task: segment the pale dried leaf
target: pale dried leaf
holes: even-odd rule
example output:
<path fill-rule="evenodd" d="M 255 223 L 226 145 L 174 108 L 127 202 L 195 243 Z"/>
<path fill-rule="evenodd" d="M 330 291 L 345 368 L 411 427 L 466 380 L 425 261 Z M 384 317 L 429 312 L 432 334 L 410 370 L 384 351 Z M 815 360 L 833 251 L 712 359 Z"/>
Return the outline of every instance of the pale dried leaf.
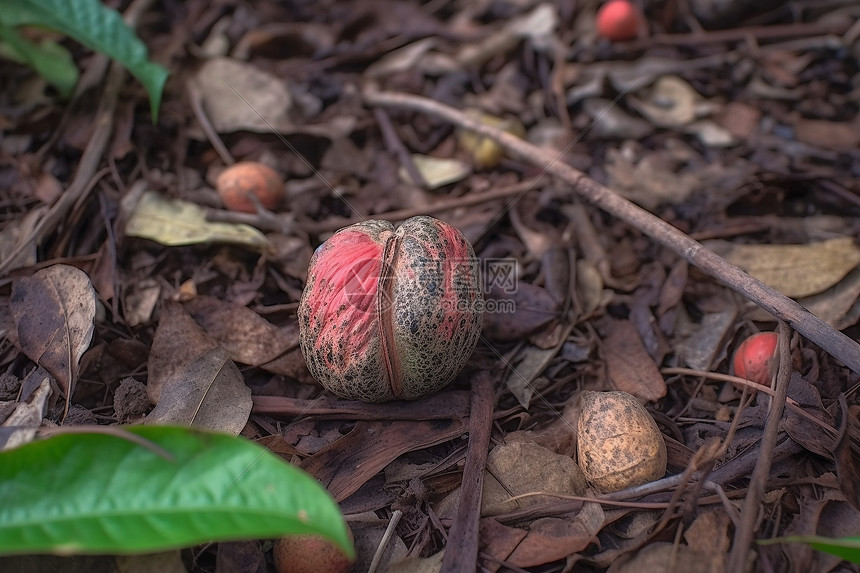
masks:
<path fill-rule="evenodd" d="M 444 549 L 435 554 L 425 558 L 417 557 L 410 557 L 391 565 L 388 569 L 388 573 L 438 573 L 441 569 L 445 553 Z"/>
<path fill-rule="evenodd" d="M 486 516 L 497 515 L 520 508 L 527 508 L 555 502 L 558 498 L 543 496 L 526 497 L 519 500 L 510 501 L 511 497 L 527 493 L 542 492 L 571 495 L 581 495 L 586 491 L 587 484 L 580 468 L 571 457 L 558 454 L 535 443 L 527 442 L 517 442 L 496 446 L 488 455 L 486 465 L 489 475 L 485 476 L 481 515 Z"/>
<path fill-rule="evenodd" d="M 18 403 L 15 408 L 3 422 L 0 426 L 4 427 L 31 428 L 39 428 L 48 409 L 49 399 L 53 391 L 50 376 L 45 370 L 40 367 L 37 372 L 42 379 L 35 391 L 31 394 L 27 401 Z"/>
<path fill-rule="evenodd" d="M 853 269 L 860 263 L 860 249 L 852 238 L 844 237 L 803 245 L 737 245 L 721 241 L 708 243 L 708 246 L 715 250 L 730 262 L 789 297 L 803 297 L 819 293 L 837 284 Z"/>
<path fill-rule="evenodd" d="M 439 158 L 418 154 L 412 154 L 412 161 L 426 183 L 426 188 L 432 190 L 462 180 L 472 172 L 470 166 L 464 162 L 455 159 Z M 406 169 L 402 166 L 398 172 L 402 181 L 408 183 L 412 181 Z"/>
<path fill-rule="evenodd" d="M 284 80 L 247 63 L 227 58 L 212 58 L 203 65 L 192 81 L 201 98 L 209 120 L 218 133 L 227 133 L 242 130 L 266 133 L 288 130 L 292 127 L 288 116 L 292 103 L 292 98 Z"/>
<path fill-rule="evenodd" d="M 638 111 L 653 124 L 662 127 L 683 127 L 693 122 L 696 117 L 696 104 L 700 96 L 688 83 L 676 76 L 664 76 L 659 78 L 646 99 L 630 98 L 630 105 Z"/>
<path fill-rule="evenodd" d="M 683 337 L 676 346 L 676 354 L 681 362 L 690 368 L 698 370 L 708 371 L 716 364 L 717 360 L 725 350 L 727 340 L 733 331 L 737 314 L 736 310 L 732 309 L 727 311 L 707 313 L 698 324 L 682 323 L 675 331 Z M 688 320 L 685 313 L 679 316 L 678 321 Z"/>
<path fill-rule="evenodd" d="M 206 209 L 192 203 L 180 200 L 168 199 L 155 192 L 149 191 L 143 194 L 131 213 L 125 228 L 125 235 L 151 240 L 167 246 L 180 246 L 204 243 L 225 243 L 241 245 L 257 250 L 262 250 L 269 244 L 263 233 L 248 225 L 206 221 Z"/>
<path fill-rule="evenodd" d="M 857 323 L 860 317 L 860 267 L 853 270 L 842 280 L 832 287 L 820 293 L 798 300 L 802 305 L 820 318 L 833 326 L 838 330 L 843 330 Z"/>
<path fill-rule="evenodd" d="M 379 78 L 388 76 L 413 69 L 418 65 L 422 58 L 429 50 L 435 48 L 438 42 L 437 39 L 431 37 L 422 39 L 389 52 L 370 65 L 365 72 L 365 76 L 371 78 Z"/>

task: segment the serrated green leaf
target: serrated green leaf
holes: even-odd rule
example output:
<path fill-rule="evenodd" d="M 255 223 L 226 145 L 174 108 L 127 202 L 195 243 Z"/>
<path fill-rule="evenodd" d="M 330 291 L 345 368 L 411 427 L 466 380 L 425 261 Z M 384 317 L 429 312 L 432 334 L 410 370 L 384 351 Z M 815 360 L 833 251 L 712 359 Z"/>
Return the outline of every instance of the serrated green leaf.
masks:
<path fill-rule="evenodd" d="M 329 538 L 353 556 L 353 550 L 338 506 L 314 479 L 251 441 L 224 434 L 170 426 L 137 426 L 124 429 L 149 443 L 152 447 L 115 435 L 101 433 L 61 434 L 0 454 L 0 553 L 99 553 L 122 554 L 152 552 L 213 541 L 280 537 L 289 534 L 312 533 Z"/>
<path fill-rule="evenodd" d="M 61 96 L 66 97 L 70 95 L 78 79 L 78 70 L 71 55 L 66 48 L 52 41 L 44 41 L 38 44 L 34 44 L 21 37 L 16 30 L 0 23 L 0 37 L 4 42 L 0 47 L 0 56 L 25 64 L 36 70 L 42 78 L 55 87 Z"/>
<path fill-rule="evenodd" d="M 778 543 L 805 543 L 820 551 L 832 554 L 853 563 L 860 563 L 860 537 L 832 538 L 810 535 L 804 536 L 789 536 L 757 541 L 762 545 Z"/>
<path fill-rule="evenodd" d="M 91 49 L 101 52 L 118 61 L 143 85 L 149 95 L 152 117 L 157 118 L 162 92 L 168 73 L 163 67 L 148 60 L 147 47 L 124 22 L 118 12 L 106 6 L 99 0 L 18 0 L 4 3 L 0 19 L 6 26 L 31 25 L 53 29 L 69 36 Z"/>

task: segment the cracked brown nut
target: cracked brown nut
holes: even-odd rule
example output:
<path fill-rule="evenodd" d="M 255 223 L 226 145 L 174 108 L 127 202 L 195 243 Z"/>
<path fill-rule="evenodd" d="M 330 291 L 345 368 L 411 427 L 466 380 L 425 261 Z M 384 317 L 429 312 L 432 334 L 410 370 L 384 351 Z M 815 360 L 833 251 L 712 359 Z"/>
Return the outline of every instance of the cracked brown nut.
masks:
<path fill-rule="evenodd" d="M 301 348 L 311 373 L 324 387 L 343 398 L 377 402 L 399 399 L 414 399 L 428 395 L 446 386 L 462 368 L 476 346 L 482 325 L 483 301 L 480 267 L 470 244 L 457 229 L 435 218 L 420 216 L 409 219 L 397 228 L 387 221 L 366 221 L 341 229 L 316 250 L 310 262 L 308 277 L 298 310 Z"/>
<path fill-rule="evenodd" d="M 665 442 L 653 418 L 634 396 L 625 392 L 597 392 L 585 391 L 582 395 L 582 406 L 578 424 L 578 462 L 589 483 L 602 492 L 612 492 L 650 482 L 663 477 L 666 473 L 667 453 Z"/>

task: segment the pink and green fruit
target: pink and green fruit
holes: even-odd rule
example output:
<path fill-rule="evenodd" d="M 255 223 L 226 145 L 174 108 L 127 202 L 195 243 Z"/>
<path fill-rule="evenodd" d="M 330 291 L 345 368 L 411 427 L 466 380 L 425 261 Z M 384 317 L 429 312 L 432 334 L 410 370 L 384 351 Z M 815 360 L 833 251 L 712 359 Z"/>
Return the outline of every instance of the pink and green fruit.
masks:
<path fill-rule="evenodd" d="M 298 311 L 301 348 L 311 373 L 325 388 L 344 398 L 375 402 L 424 397 L 446 386 L 465 364 L 476 346 L 482 325 L 483 299 L 480 265 L 470 244 L 457 229 L 435 218 L 422 216 L 409 219 L 397 228 L 387 221 L 369 220 L 341 229 L 317 249 L 310 262 L 308 277 Z"/>

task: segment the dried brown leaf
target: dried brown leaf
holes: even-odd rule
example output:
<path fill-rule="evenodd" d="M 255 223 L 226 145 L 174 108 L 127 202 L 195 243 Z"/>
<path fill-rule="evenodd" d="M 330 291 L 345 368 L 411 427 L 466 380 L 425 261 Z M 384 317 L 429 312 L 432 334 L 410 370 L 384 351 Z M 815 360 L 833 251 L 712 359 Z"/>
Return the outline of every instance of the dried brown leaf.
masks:
<path fill-rule="evenodd" d="M 544 492 L 571 495 L 583 495 L 587 486 L 584 475 L 579 467 L 571 457 L 557 454 L 534 443 L 524 442 L 498 445 L 489 453 L 486 464 L 487 470 L 500 486 L 493 491 L 491 487 L 492 481 L 485 479 L 482 500 L 482 516 L 492 516 L 522 508 L 527 508 L 554 502 L 559 498 L 543 496 L 533 496 L 509 502 L 511 497 L 532 492 Z"/>
<path fill-rule="evenodd" d="M 637 331 L 629 321 L 623 320 L 605 321 L 601 330 L 603 335 L 602 354 L 607 366 L 609 378 L 615 389 L 629 393 L 644 401 L 655 401 L 666 395 L 666 384 L 657 366 L 647 352 Z"/>
<path fill-rule="evenodd" d="M 351 432 L 302 462 L 302 468 L 317 478 L 337 501 L 341 501 L 353 493 L 396 458 L 404 453 L 445 442 L 466 431 L 466 425 L 461 417 L 450 420 L 411 421 L 358 421 Z"/>
<path fill-rule="evenodd" d="M 630 559 L 625 561 L 619 560 L 610 567 L 607 573 L 640 573 L 644 571 L 683 571 L 687 573 L 718 573 L 724 570 L 721 562 L 712 558 L 708 553 L 693 550 L 688 545 L 678 545 L 666 542 L 657 542 L 644 547 Z"/>
<path fill-rule="evenodd" d="M 199 296 L 183 303 L 184 307 L 209 336 L 220 343 L 229 352 L 231 359 L 239 363 L 257 366 L 272 373 L 289 376 L 303 382 L 314 383 L 299 349 L 299 334 L 297 321 L 293 321 L 281 329 L 247 307 L 222 301 L 213 297 Z"/>
<path fill-rule="evenodd" d="M 208 336 L 204 331 L 191 317 L 180 304 L 173 302 L 166 302 L 160 314 L 160 319 L 151 347 L 147 368 L 148 372 L 147 391 L 150 400 L 154 405 L 159 402 L 163 386 L 170 379 L 174 378 L 190 364 L 218 346 L 217 342 Z"/>
<path fill-rule="evenodd" d="M 66 398 L 66 411 L 79 375 L 80 360 L 92 340 L 96 307 L 95 292 L 87 275 L 75 266 L 58 264 L 43 269 L 30 276 L 16 281 L 13 286 L 10 306 L 21 350 L 36 363 L 45 368 L 56 380 Z"/>
<path fill-rule="evenodd" d="M 528 534 L 505 561 L 519 567 L 530 567 L 552 562 L 569 556 L 586 548 L 603 525 L 604 513 L 599 504 L 586 503 L 573 521 L 556 518 L 542 518 L 530 523 Z"/>
<path fill-rule="evenodd" d="M 484 316 L 483 333 L 488 338 L 500 341 L 521 340 L 537 330 L 558 319 L 560 315 L 557 302 L 544 288 L 520 281 L 511 293 L 502 292 L 500 288 L 494 287 L 487 296 L 488 308 L 499 308 L 498 312 L 486 312 Z M 509 305 L 513 305 L 514 313 L 504 312 Z"/>
<path fill-rule="evenodd" d="M 197 360 L 178 371 L 164 383 L 158 404 L 146 418 L 145 424 L 180 424 L 226 432 L 238 435 L 247 423 L 252 406 L 251 393 L 238 369 L 228 356 L 226 351 L 220 346 L 209 351 Z"/>

